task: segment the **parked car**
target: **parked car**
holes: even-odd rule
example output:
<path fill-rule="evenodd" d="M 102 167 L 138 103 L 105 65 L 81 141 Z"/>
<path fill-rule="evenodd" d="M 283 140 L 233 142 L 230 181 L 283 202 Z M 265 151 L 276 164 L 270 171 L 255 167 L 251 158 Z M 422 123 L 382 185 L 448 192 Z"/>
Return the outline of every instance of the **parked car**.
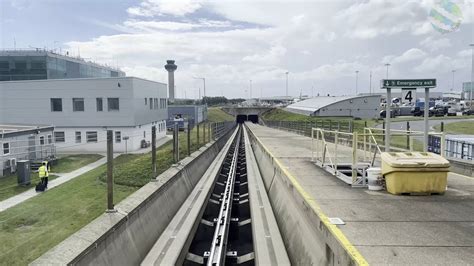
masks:
<path fill-rule="evenodd" d="M 453 108 L 449 108 L 447 114 L 447 116 L 457 116 L 457 110 Z"/>
<path fill-rule="evenodd" d="M 463 111 L 462 114 L 463 115 L 474 115 L 474 109 L 467 109 Z"/>
<path fill-rule="evenodd" d="M 382 110 L 380 113 L 380 118 L 385 118 L 386 116 L 386 110 Z M 392 110 L 390 110 L 391 116 L 389 117 L 394 118 L 396 117 L 396 111 Z"/>

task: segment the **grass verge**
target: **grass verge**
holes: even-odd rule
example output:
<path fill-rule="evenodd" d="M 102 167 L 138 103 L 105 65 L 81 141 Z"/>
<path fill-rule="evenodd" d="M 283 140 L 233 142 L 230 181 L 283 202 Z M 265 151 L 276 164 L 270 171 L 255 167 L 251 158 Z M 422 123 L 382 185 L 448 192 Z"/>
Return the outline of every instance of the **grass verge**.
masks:
<path fill-rule="evenodd" d="M 58 159 L 57 164 L 53 167 L 51 172 L 58 173 L 68 173 L 94 162 L 98 160 L 104 156 L 97 154 L 78 154 L 76 155 L 67 155 Z"/>
<path fill-rule="evenodd" d="M 444 130 L 446 133 L 457 134 L 467 134 L 474 135 L 474 122 L 472 121 L 460 121 L 458 122 L 454 122 L 445 124 L 444 126 Z M 434 127 L 436 131 L 440 131 L 441 129 L 441 125 L 437 125 Z"/>
<path fill-rule="evenodd" d="M 209 108 L 208 109 L 208 121 L 211 122 L 219 122 L 230 121 L 234 121 L 235 119 L 233 116 L 228 114 L 218 107 L 211 107 Z"/>
<path fill-rule="evenodd" d="M 102 214 L 106 207 L 106 188 L 103 178 L 106 174 L 106 166 L 103 165 L 59 186 L 41 194 L 5 211 L 0 213 L 0 260 L 0 264 L 11 265 L 26 265 Z M 135 154 L 121 155 L 114 160 L 115 169 L 114 202 L 118 203 L 151 179 L 151 153 L 146 154 Z M 172 147 L 169 142 L 159 148 L 157 158 L 159 175 L 172 165 Z M 180 158 L 187 156 L 186 134 L 181 133 L 180 138 L 181 147 Z M 202 136 L 199 146 L 197 143 L 196 132 L 192 130 L 192 151 L 203 145 Z"/>

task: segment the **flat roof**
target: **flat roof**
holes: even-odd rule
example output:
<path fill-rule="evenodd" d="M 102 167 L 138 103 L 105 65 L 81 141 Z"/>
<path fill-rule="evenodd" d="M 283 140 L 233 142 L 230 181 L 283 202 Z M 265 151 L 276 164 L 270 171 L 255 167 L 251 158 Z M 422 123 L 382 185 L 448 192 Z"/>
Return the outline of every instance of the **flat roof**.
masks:
<path fill-rule="evenodd" d="M 16 136 L 24 134 L 28 134 L 33 133 L 38 131 L 52 131 L 54 130 L 54 126 L 42 125 L 32 125 L 12 124 L 0 124 L 0 138 Z"/>
<path fill-rule="evenodd" d="M 60 82 L 79 81 L 92 81 L 96 80 L 113 79 L 119 80 L 119 79 L 123 80 L 124 79 L 134 79 L 157 83 L 160 84 L 167 85 L 166 83 L 155 81 L 137 77 L 129 76 L 124 76 L 122 77 L 104 77 L 84 78 L 77 78 L 57 79 L 53 79 L 33 80 L 24 80 L 4 81 L 0 81 L 0 85 L 2 83 L 27 83 L 48 82 Z"/>

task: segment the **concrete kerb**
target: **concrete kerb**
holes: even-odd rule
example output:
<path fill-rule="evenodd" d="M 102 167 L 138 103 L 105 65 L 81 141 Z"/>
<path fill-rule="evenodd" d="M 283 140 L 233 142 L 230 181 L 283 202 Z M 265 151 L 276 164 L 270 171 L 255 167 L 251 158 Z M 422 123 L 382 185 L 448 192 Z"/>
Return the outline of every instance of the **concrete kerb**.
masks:
<path fill-rule="evenodd" d="M 214 142 L 209 143 L 157 177 L 157 182 L 151 182 L 144 186 L 121 202 L 116 205 L 117 212 L 103 214 L 33 262 L 32 265 L 53 264 L 85 264 L 138 265 L 160 235 L 205 171 L 227 141 L 228 137 L 234 131 L 229 131 L 227 135 Z"/>
<path fill-rule="evenodd" d="M 308 195 L 297 181 L 266 148 L 260 140 L 253 133 L 249 126 L 249 135 L 254 152 L 256 158 L 265 183 L 266 188 L 281 232 L 291 260 L 293 264 L 304 264 L 308 263 L 317 264 L 336 264 L 349 265 L 353 264 L 368 265 L 366 261 L 353 245 L 349 242 L 342 232 L 334 225 L 330 223 L 327 217 L 321 210 L 316 202 Z M 320 252 L 316 253 L 317 248 Z"/>

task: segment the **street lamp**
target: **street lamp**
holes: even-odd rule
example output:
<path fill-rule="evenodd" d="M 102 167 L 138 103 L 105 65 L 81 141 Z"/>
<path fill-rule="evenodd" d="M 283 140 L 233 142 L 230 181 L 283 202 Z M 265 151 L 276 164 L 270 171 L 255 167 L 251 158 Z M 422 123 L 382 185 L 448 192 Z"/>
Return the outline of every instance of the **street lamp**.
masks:
<path fill-rule="evenodd" d="M 248 80 L 250 81 L 250 88 L 249 86 L 250 92 L 250 100 L 252 97 L 252 80 Z"/>
<path fill-rule="evenodd" d="M 204 89 L 203 93 L 203 97 L 206 97 L 206 79 L 203 77 L 192 77 L 195 79 L 199 79 L 203 81 L 203 91 Z"/>
<path fill-rule="evenodd" d="M 454 91 L 454 77 L 456 70 L 452 70 L 452 87 L 451 91 Z"/>
<path fill-rule="evenodd" d="M 471 43 L 470 46 L 472 49 L 472 58 L 471 71 L 471 75 L 470 92 L 470 98 L 469 96 L 470 103 L 470 107 L 471 111 L 473 109 L 472 98 L 473 92 L 474 74 L 474 44 Z"/>
<path fill-rule="evenodd" d="M 285 72 L 286 76 L 286 96 L 288 96 L 288 76 L 289 72 L 287 72 L 289 71 Z"/>
<path fill-rule="evenodd" d="M 391 64 L 387 63 L 383 66 L 386 66 L 386 79 L 388 79 L 389 75 L 389 66 L 390 68 Z"/>
<path fill-rule="evenodd" d="M 356 75 L 356 82 L 355 91 L 355 95 L 357 95 L 358 91 L 358 75 L 359 71 L 357 70 L 355 71 Z"/>

